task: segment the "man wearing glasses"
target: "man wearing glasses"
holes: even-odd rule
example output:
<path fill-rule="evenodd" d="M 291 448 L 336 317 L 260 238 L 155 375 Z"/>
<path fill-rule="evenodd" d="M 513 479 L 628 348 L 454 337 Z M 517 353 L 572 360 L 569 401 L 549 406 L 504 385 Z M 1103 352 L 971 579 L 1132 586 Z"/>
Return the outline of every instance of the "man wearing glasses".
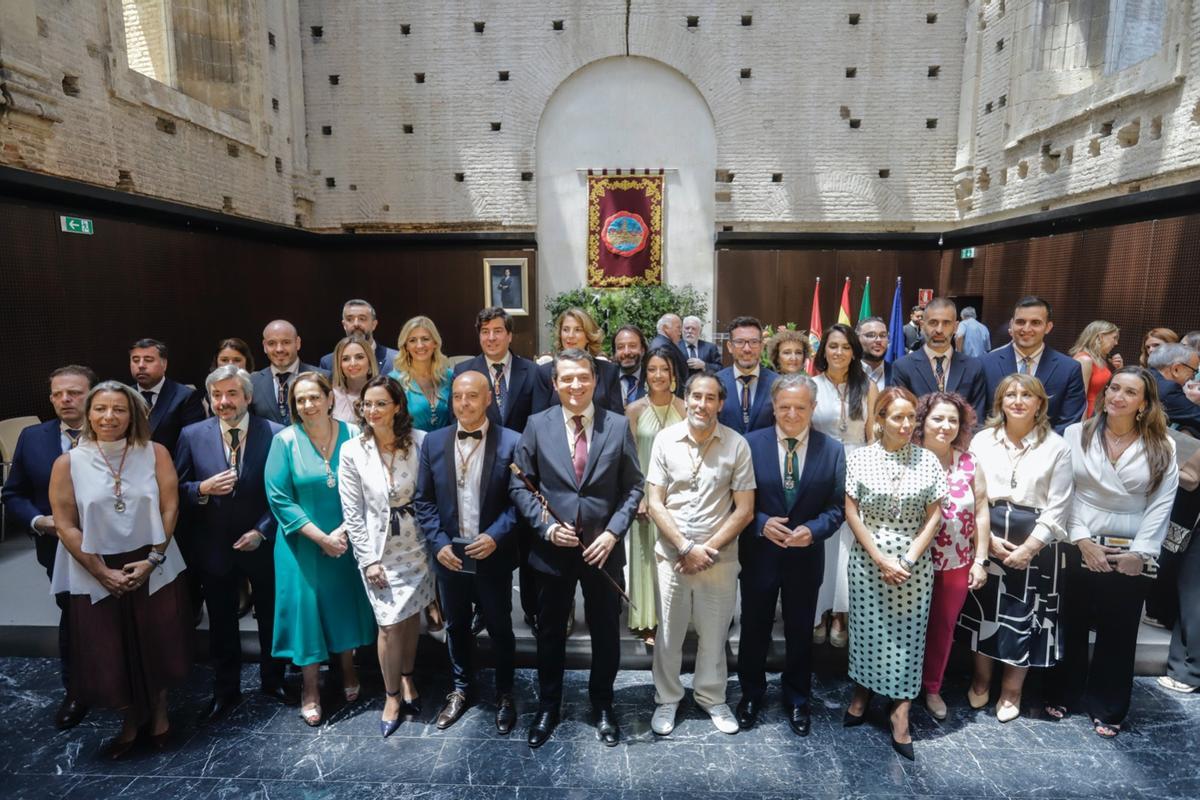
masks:
<path fill-rule="evenodd" d="M 856 329 L 863 351 L 862 363 L 864 371 L 870 380 L 875 383 L 878 391 L 882 392 L 890 381 L 892 372 L 891 365 L 884 361 L 889 345 L 888 327 L 880 317 L 870 317 L 859 321 Z"/>
<path fill-rule="evenodd" d="M 763 342 L 763 325 L 755 317 L 741 316 L 735 318 L 728 327 L 729 340 L 727 345 L 734 361 L 733 366 L 721 370 L 718 375 L 727 392 L 719 416 L 719 422 L 743 435 L 751 431 L 773 426 L 775 422 L 770 395 L 771 386 L 779 374 L 760 365 Z"/>

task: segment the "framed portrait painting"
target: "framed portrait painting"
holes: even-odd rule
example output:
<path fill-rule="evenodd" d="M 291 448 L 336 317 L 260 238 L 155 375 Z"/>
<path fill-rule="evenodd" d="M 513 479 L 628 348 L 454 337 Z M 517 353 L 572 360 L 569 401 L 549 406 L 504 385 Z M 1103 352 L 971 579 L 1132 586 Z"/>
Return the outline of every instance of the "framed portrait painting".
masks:
<path fill-rule="evenodd" d="M 484 258 L 484 290 L 485 306 L 499 306 L 513 316 L 529 315 L 528 258 Z"/>

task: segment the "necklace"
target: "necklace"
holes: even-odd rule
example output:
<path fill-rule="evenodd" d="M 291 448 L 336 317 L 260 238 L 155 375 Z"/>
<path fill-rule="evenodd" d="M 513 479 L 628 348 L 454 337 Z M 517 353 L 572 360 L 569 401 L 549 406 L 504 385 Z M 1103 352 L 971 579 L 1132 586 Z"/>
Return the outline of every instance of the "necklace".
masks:
<path fill-rule="evenodd" d="M 1021 461 L 1027 453 L 1029 449 L 1028 443 L 1017 450 L 1016 445 L 1011 445 L 1008 436 L 1002 433 L 1003 437 L 1002 442 L 1009 461 L 1011 470 L 1010 477 L 1009 488 L 1014 491 L 1017 487 L 1017 471 Z M 1015 458 L 1011 451 L 1016 450 Z"/>
<path fill-rule="evenodd" d="M 331 424 L 331 431 L 324 446 L 318 445 L 315 439 L 310 435 L 309 437 L 323 462 L 325 473 L 325 482 L 327 487 L 332 489 L 336 487 L 336 477 L 331 467 L 331 460 L 333 448 L 337 437 L 337 429 Z"/>
<path fill-rule="evenodd" d="M 902 514 L 902 505 L 900 492 L 907 470 L 907 445 L 903 446 L 894 453 L 890 453 L 884 448 L 881 441 L 880 446 L 887 456 L 896 456 L 897 468 L 891 479 L 891 515 L 899 520 Z"/>
<path fill-rule="evenodd" d="M 465 488 L 468 469 L 471 461 L 479 450 L 483 440 L 481 439 L 475 441 L 469 452 L 464 457 L 464 453 L 461 440 L 456 441 L 455 448 L 458 459 L 458 471 L 457 484 L 460 489 Z"/>
<path fill-rule="evenodd" d="M 798 438 L 794 437 L 788 437 L 795 441 L 795 446 L 789 446 L 785 445 L 786 450 L 784 487 L 786 491 L 794 491 L 799 476 L 793 474 L 793 459 L 799 448 L 800 442 Z"/>
<path fill-rule="evenodd" d="M 835 383 L 831 380 L 839 399 L 840 410 L 838 427 L 843 434 L 848 430 L 848 415 L 847 402 L 849 386 L 848 377 L 845 382 L 841 384 Z"/>
<path fill-rule="evenodd" d="M 1115 467 L 1121 456 L 1127 448 L 1125 441 L 1126 437 L 1135 437 L 1137 433 L 1136 427 L 1132 429 L 1128 432 L 1118 437 L 1114 437 L 1106 426 L 1104 433 L 1105 433 L 1105 442 L 1106 456 L 1110 464 Z M 1130 445 L 1132 442 L 1132 438 L 1130 438 Z"/>
<path fill-rule="evenodd" d="M 698 452 L 698 458 L 692 455 L 692 449 L 689 449 L 688 453 L 691 464 L 691 473 L 689 485 L 692 491 L 698 490 L 699 486 L 699 472 L 703 464 L 704 458 L 707 451 L 716 437 L 714 434 L 710 434 L 709 438 L 702 447 L 695 448 Z"/>
<path fill-rule="evenodd" d="M 129 448 L 127 441 L 122 452 L 122 456 L 118 468 L 114 470 L 102 446 L 98 442 L 97 447 L 114 481 L 113 489 L 114 499 L 114 509 L 119 513 L 123 513 L 127 507 L 123 497 L 122 475 L 125 462 Z"/>
<path fill-rule="evenodd" d="M 671 408 L 671 403 L 669 400 L 664 411 L 661 415 L 658 413 L 657 408 L 652 402 L 648 402 L 650 410 L 651 410 L 658 422 L 658 430 L 660 431 L 667 426 L 667 417 L 669 416 Z"/>
<path fill-rule="evenodd" d="M 395 442 L 391 446 L 391 458 L 386 458 L 384 454 L 384 447 L 380 446 L 376 443 L 379 447 L 381 460 L 385 468 L 385 477 L 388 488 L 389 505 L 398 505 L 401 499 L 399 487 L 396 486 L 394 478 L 394 466 L 398 453 L 395 447 Z"/>

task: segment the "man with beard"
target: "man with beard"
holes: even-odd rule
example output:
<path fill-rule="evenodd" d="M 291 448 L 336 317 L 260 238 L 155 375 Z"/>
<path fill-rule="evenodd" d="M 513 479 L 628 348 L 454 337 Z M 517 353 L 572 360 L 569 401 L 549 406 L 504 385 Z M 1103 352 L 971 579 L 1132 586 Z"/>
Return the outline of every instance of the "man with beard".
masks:
<path fill-rule="evenodd" d="M 284 687 L 284 661 L 271 657 L 275 596 L 273 551 L 271 545 L 277 524 L 267 504 L 264 471 L 271 441 L 281 426 L 248 413 L 253 391 L 250 374 L 232 364 L 216 368 L 205 381 L 214 417 L 184 428 L 174 460 L 179 479 L 181 503 L 193 510 L 192 568 L 200 572 L 209 615 L 210 651 L 214 672 L 214 695 L 200 716 L 201 725 L 224 717 L 240 702 L 241 648 L 238 621 L 239 586 L 244 579 L 250 579 L 259 637 L 261 692 L 288 705 L 298 703 L 298 696 Z"/>
<path fill-rule="evenodd" d="M 701 339 L 702 322 L 697 316 L 688 316 L 683 319 L 682 328 L 683 339 L 678 345 L 687 358 L 687 363 L 690 374 L 707 370 L 714 373 L 719 371 L 722 367 L 720 351 L 716 344 Z"/>
<path fill-rule="evenodd" d="M 862 362 L 864 371 L 880 393 L 891 382 L 892 366 L 884 361 L 890 342 L 886 323 L 880 317 L 870 317 L 859 321 L 856 330 L 863 352 Z"/>
<path fill-rule="evenodd" d="M 725 388 L 719 422 L 743 435 L 757 429 L 771 427 L 774 423 L 770 393 L 770 387 L 779 374 L 760 365 L 764 341 L 762 323 L 755 317 L 744 316 L 734 318 L 729 326 L 728 348 L 735 364 L 720 371 L 717 376 Z"/>
<path fill-rule="evenodd" d="M 345 337 L 358 332 L 374 347 L 374 355 L 379 368 L 379 374 L 386 375 L 396 368 L 394 364 L 398 351 L 374 340 L 374 333 L 379 324 L 374 307 L 367 301 L 362 299 L 351 299 L 344 303 L 341 322 Z M 333 363 L 333 352 L 321 357 L 320 367 L 327 375 L 332 373 Z"/>
<path fill-rule="evenodd" d="M 173 454 L 182 428 L 205 418 L 201 393 L 191 387 L 179 383 L 166 377 L 168 362 L 168 348 L 163 342 L 149 338 L 139 340 L 132 345 L 129 352 L 131 374 L 141 395 L 146 401 L 150 409 L 149 418 L 153 441 L 161 444 Z"/>
<path fill-rule="evenodd" d="M 947 298 L 935 298 L 925 307 L 922 323 L 924 346 L 893 363 L 893 385 L 903 387 L 918 397 L 937 391 L 958 393 L 973 407 L 980 425 L 986 420 L 990 404 L 990 397 L 981 360 L 973 358 L 955 350 L 953 345 L 957 322 L 957 309 L 953 301 Z"/>
<path fill-rule="evenodd" d="M 265 327 L 263 333 L 263 350 L 269 360 L 269 366 L 252 374 L 253 402 L 251 411 L 256 415 L 285 426 L 291 424 L 288 395 L 292 381 L 300 373 L 309 371 L 324 372 L 320 368 L 301 362 L 298 355 L 301 345 L 301 339 L 295 327 L 287 320 L 274 320 Z"/>
<path fill-rule="evenodd" d="M 645 388 L 641 383 L 642 360 L 647 352 L 647 343 L 640 329 L 633 325 L 625 325 L 618 329 L 613 339 L 614 357 L 620 368 L 620 382 L 624 405 L 627 406 L 645 394 Z"/>

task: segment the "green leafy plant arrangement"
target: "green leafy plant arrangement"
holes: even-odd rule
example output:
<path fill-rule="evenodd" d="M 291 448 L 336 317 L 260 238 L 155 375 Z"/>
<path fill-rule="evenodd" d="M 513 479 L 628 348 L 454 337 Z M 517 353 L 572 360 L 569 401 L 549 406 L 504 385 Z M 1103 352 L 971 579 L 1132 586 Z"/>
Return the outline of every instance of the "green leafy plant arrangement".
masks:
<path fill-rule="evenodd" d="M 704 320 L 708 310 L 708 299 L 692 286 L 678 288 L 666 285 L 656 285 L 609 289 L 594 289 L 583 287 L 567 291 L 547 299 L 545 306 L 547 312 L 546 327 L 552 334 L 554 321 L 562 311 L 572 307 L 580 307 L 588 311 L 604 331 L 606 351 L 612 352 L 612 335 L 624 325 L 636 325 L 649 340 L 654 337 L 658 320 L 663 314 L 674 313 L 683 316 L 694 315 Z"/>

